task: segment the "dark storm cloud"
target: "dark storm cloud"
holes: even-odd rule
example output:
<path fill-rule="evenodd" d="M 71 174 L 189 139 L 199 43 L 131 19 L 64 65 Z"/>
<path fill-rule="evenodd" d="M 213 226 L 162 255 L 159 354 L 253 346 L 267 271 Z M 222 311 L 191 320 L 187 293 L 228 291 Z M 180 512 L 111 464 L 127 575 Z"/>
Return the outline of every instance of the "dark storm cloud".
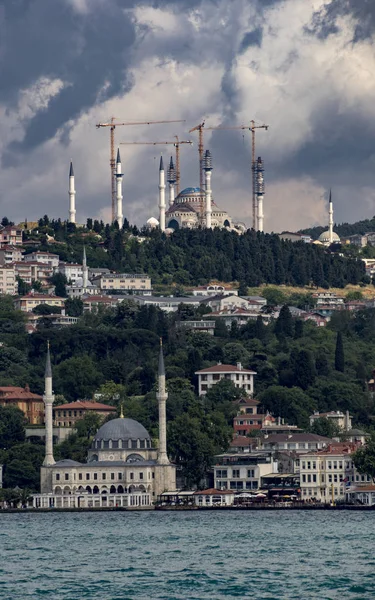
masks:
<path fill-rule="evenodd" d="M 246 33 L 243 38 L 241 44 L 240 48 L 240 52 L 244 52 L 251 46 L 255 45 L 260 47 L 262 42 L 263 35 L 263 31 L 261 27 L 258 27 L 253 30 Z"/>
<path fill-rule="evenodd" d="M 340 31 L 337 25 L 337 19 L 341 16 L 350 15 L 356 23 L 354 30 L 353 41 L 355 43 L 362 40 L 368 39 L 373 37 L 375 32 L 375 4 L 374 0 L 331 0 L 331 2 L 319 11 L 315 13 L 311 26 L 305 29 L 323 39 L 332 34 L 336 34 Z"/>

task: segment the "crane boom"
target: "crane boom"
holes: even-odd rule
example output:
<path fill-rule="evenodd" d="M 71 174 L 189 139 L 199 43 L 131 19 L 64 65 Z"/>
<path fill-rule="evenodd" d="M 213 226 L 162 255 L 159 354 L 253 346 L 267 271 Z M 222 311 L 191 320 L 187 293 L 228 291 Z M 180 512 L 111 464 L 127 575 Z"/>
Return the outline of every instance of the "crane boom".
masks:
<path fill-rule="evenodd" d="M 155 124 L 174 123 L 181 123 L 186 121 L 184 120 L 154 120 L 139 122 L 141 121 L 127 122 L 117 122 L 117 118 L 112 117 L 110 121 L 96 124 L 96 129 L 110 127 L 110 160 L 111 182 L 111 209 L 112 223 L 115 219 L 116 193 L 115 162 L 115 128 L 118 126 L 147 125 Z"/>
<path fill-rule="evenodd" d="M 161 145 L 173 145 L 176 149 L 176 194 L 178 195 L 180 191 L 180 182 L 181 178 L 180 163 L 180 144 L 186 144 L 193 145 L 193 142 L 190 140 L 179 140 L 178 136 L 175 136 L 175 141 L 167 141 L 145 142 L 122 142 L 121 145 L 154 145 L 152 146 Z"/>

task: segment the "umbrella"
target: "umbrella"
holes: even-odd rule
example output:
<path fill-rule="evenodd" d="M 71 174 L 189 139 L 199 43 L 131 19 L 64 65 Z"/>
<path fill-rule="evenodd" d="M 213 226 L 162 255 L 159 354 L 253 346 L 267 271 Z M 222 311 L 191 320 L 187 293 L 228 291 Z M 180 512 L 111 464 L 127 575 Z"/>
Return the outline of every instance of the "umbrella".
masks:
<path fill-rule="evenodd" d="M 256 494 L 256 497 L 261 498 L 265 498 L 267 497 L 266 494 L 260 493 Z"/>

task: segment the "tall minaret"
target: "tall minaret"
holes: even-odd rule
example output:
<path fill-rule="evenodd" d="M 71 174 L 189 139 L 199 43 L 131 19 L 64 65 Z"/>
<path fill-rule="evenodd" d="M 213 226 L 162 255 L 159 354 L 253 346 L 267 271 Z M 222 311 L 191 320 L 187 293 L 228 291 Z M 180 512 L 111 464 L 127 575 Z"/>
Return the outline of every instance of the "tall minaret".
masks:
<path fill-rule="evenodd" d="M 82 286 L 85 290 L 88 286 L 88 271 L 86 255 L 86 250 L 84 245 L 83 250 L 83 259 L 82 263 L 83 267 L 83 277 Z"/>
<path fill-rule="evenodd" d="M 71 223 L 75 223 L 76 221 L 76 216 L 75 218 L 76 213 L 75 204 L 75 193 L 76 195 L 75 188 L 74 173 L 72 161 L 70 162 L 69 183 L 69 222 Z"/>
<path fill-rule="evenodd" d="M 45 466 L 50 466 L 55 464 L 53 453 L 53 419 L 52 408 L 55 398 L 52 387 L 52 371 L 51 366 L 49 342 L 48 341 L 47 349 L 47 353 L 45 373 L 45 391 L 43 396 L 43 400 L 45 405 L 45 456 L 43 464 Z"/>
<path fill-rule="evenodd" d="M 334 224 L 333 217 L 333 207 L 331 190 L 330 189 L 329 202 L 329 226 L 328 230 L 329 236 L 329 243 L 332 244 L 333 242 L 333 222 Z"/>
<path fill-rule="evenodd" d="M 166 401 L 168 397 L 168 394 L 166 390 L 166 383 L 164 361 L 163 355 L 162 340 L 160 340 L 159 369 L 158 367 L 158 388 L 157 397 L 159 409 L 159 437 L 158 460 L 158 464 L 169 465 L 169 460 L 167 454 L 166 418 Z"/>
<path fill-rule="evenodd" d="M 123 224 L 123 216 L 122 203 L 123 199 L 122 190 L 122 181 L 123 177 L 121 161 L 119 149 L 118 148 L 116 163 L 116 174 L 115 172 L 116 180 L 116 213 L 115 220 L 117 220 L 119 228 L 122 228 Z"/>
<path fill-rule="evenodd" d="M 210 151 L 206 149 L 204 160 L 205 182 L 205 201 L 206 205 L 205 208 L 206 224 L 206 228 L 211 228 L 211 219 L 212 211 L 211 202 L 212 196 L 211 183 L 212 163 L 212 159 Z"/>
<path fill-rule="evenodd" d="M 262 159 L 259 156 L 256 165 L 256 191 L 258 203 L 257 217 L 257 221 L 258 231 L 263 232 L 264 228 L 263 200 L 264 198 L 264 168 Z"/>
<path fill-rule="evenodd" d="M 165 213 L 166 209 L 165 200 L 165 175 L 163 162 L 162 155 L 160 159 L 159 176 L 159 223 L 161 231 L 165 231 Z"/>
<path fill-rule="evenodd" d="M 173 161 L 173 157 L 171 157 L 168 172 L 169 195 L 169 207 L 170 207 L 174 204 L 175 194 L 176 172 Z"/>

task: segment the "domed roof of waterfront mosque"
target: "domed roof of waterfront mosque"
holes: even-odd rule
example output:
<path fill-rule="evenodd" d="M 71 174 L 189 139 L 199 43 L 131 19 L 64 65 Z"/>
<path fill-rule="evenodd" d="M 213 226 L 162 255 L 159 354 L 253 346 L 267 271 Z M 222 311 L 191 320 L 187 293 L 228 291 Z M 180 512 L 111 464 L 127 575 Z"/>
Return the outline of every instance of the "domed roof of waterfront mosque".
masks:
<path fill-rule="evenodd" d="M 96 442 L 107 441 L 111 440 L 116 441 L 120 440 L 124 441 L 135 440 L 151 440 L 150 435 L 143 425 L 133 419 L 127 418 L 118 418 L 109 421 L 101 426 L 94 437 L 93 444 Z"/>
<path fill-rule="evenodd" d="M 318 239 L 321 243 L 325 243 L 325 244 L 329 243 L 329 230 L 326 230 L 320 235 Z M 340 242 L 340 238 L 336 232 L 332 232 L 332 242 L 335 243 Z"/>

